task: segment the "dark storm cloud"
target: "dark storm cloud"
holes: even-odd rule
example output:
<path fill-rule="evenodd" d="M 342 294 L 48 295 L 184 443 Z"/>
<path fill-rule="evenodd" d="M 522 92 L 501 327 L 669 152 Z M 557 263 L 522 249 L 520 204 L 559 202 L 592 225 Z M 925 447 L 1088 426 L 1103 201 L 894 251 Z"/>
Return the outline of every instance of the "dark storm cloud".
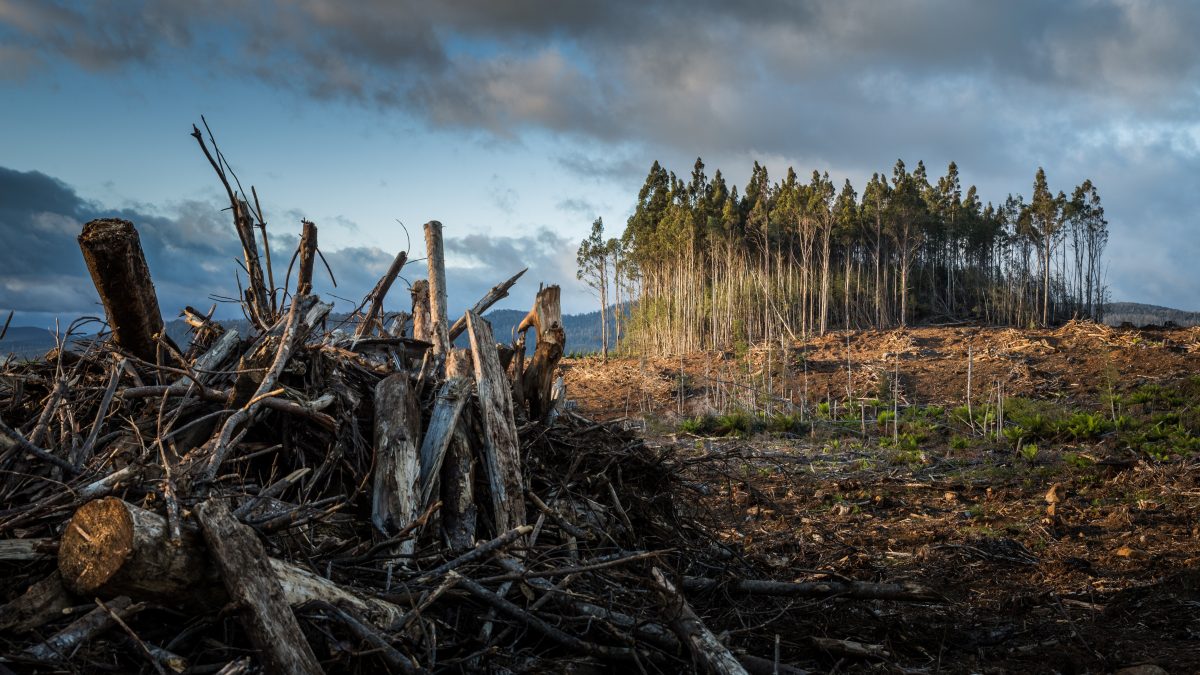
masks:
<path fill-rule="evenodd" d="M 25 314 L 45 315 L 54 314 L 72 315 L 97 313 L 97 299 L 76 241 L 84 222 L 100 217 L 118 217 L 130 220 L 137 226 L 163 311 L 170 315 L 188 304 L 204 304 L 210 293 L 234 295 L 233 259 L 240 253 L 228 224 L 214 206 L 197 202 L 181 202 L 168 216 L 135 208 L 109 209 L 82 199 L 68 185 L 38 172 L 20 172 L 0 167 L 0 232 L 4 232 L 4 244 L 0 248 L 0 306 Z"/>
<path fill-rule="evenodd" d="M 892 99 L 913 88 L 955 98 L 956 83 L 976 91 L 963 102 L 971 113 L 986 113 L 998 97 L 1022 98 L 1040 89 L 1078 93 L 1080 107 L 1157 105 L 1184 115 L 1197 96 L 1196 88 L 1177 85 L 1196 76 L 1200 9 L 1194 3 L 1109 1 L 972 3 L 927 0 L 757 3 L 752 9 L 725 2 L 596 3 L 451 1 L 439 3 L 313 0 L 294 2 L 100 2 L 80 7 L 39 0 L 0 0 L 0 34 L 44 59 L 66 59 L 92 69 L 161 62 L 211 49 L 226 68 L 324 98 L 346 98 L 413 111 L 437 125 L 482 129 L 503 135 L 534 127 L 608 140 L 632 138 L 686 147 L 730 145 L 742 149 L 767 143 L 802 146 L 779 132 L 818 125 L 823 137 L 840 137 L 833 131 L 895 121 Z M 851 104 L 874 113 L 827 121 L 820 110 L 848 111 Z"/>
<path fill-rule="evenodd" d="M 874 171 L 888 171 L 896 158 L 923 159 L 934 173 L 954 159 L 987 200 L 1001 200 L 1006 192 L 1026 192 L 1037 165 L 1044 165 L 1064 191 L 1089 176 L 1100 185 L 1115 227 L 1155 228 L 1149 236 L 1131 238 L 1128 260 L 1166 253 L 1158 242 L 1195 240 L 1188 229 L 1200 202 L 1191 195 L 1146 218 L 1140 197 L 1119 189 L 1133 175 L 1154 175 L 1155 165 L 1195 163 L 1196 143 L 1140 144 L 1162 153 L 1152 157 L 1121 137 L 1144 127 L 1195 137 L 1200 80 L 1200 2 L 1103 0 L 972 2 L 953 0 L 840 1 L 769 0 L 749 6 L 715 0 L 599 3 L 467 0 L 430 3 L 383 0 L 349 3 L 334 0 L 106 3 L 78 6 L 40 0 L 0 0 L 0 64 L 11 77 L 30 72 L 34 63 L 76 63 L 86 68 L 206 68 L 219 75 L 256 78 L 300 94 L 409 113 L 435 126 L 512 139 L 530 130 L 569 138 L 558 162 L 574 174 L 635 189 L 653 158 L 683 173 L 698 153 L 737 183 L 753 159 L 769 159 L 776 178 L 793 162 L 802 173 L 815 166 L 860 182 Z M 1153 289 L 1114 268 L 1119 293 L 1131 297 Z M 1172 295 L 1170 301 L 1193 302 L 1196 285 Z"/>
<path fill-rule="evenodd" d="M 40 172 L 22 172 L 0 167 L 0 233 L 4 234 L 0 254 L 0 317 L 15 309 L 17 325 L 48 325 L 56 316 L 68 321 L 78 315 L 97 315 L 102 312 L 76 240 L 85 222 L 97 217 L 121 217 L 136 224 L 163 313 L 170 318 L 188 304 L 207 309 L 210 296 L 233 297 L 238 293 L 235 277 L 241 252 L 227 214 L 219 205 L 196 201 L 182 202 L 164 211 L 143 206 L 115 210 L 81 199 L 71 187 Z M 485 294 L 493 285 L 527 266 L 532 269 L 515 293 L 542 280 L 568 278 L 573 274 L 573 251 L 567 240 L 544 229 L 525 237 L 494 237 L 480 234 L 446 238 L 451 312 L 460 312 Z M 396 255 L 376 247 L 361 246 L 321 251 L 334 276 L 332 280 L 322 264 L 317 267 L 314 282 L 316 291 L 335 303 L 335 311 L 350 311 L 368 293 Z M 278 224 L 272 228 L 272 247 L 277 283 L 283 285 L 288 263 L 299 239 Z M 402 275 L 405 280 L 426 276 L 426 262 L 418 260 L 406 266 Z M 398 286 L 388 300 L 389 309 L 408 309 L 408 298 Z M 223 304 L 217 316 L 237 316 L 236 306 Z M 414 251 L 409 257 L 418 258 L 424 254 Z"/>

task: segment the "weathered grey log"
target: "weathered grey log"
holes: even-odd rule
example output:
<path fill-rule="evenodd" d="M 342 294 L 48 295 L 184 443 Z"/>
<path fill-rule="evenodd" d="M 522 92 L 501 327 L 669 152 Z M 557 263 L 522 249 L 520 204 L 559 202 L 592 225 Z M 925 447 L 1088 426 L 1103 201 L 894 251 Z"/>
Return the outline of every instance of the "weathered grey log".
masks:
<path fill-rule="evenodd" d="M 97 219 L 86 223 L 78 240 L 88 269 L 103 306 L 116 344 L 138 358 L 153 363 L 157 362 L 158 338 L 164 327 L 154 287 L 142 249 L 137 231 L 130 221 L 119 219 Z"/>
<path fill-rule="evenodd" d="M 302 231 L 298 253 L 299 263 L 297 289 L 297 295 L 306 295 L 312 293 L 312 282 L 316 255 L 318 248 L 318 240 L 317 227 L 311 221 L 302 220 Z"/>
<path fill-rule="evenodd" d="M 420 515 L 419 488 L 420 465 L 419 460 L 419 441 L 421 418 L 416 393 L 407 373 L 395 373 L 380 381 L 375 390 L 375 419 L 374 434 L 376 459 L 373 480 L 372 507 L 372 522 L 382 532 L 386 533 L 406 528 Z M 411 553 L 415 543 L 411 538 L 400 547 L 402 552 Z"/>
<path fill-rule="evenodd" d="M 426 223 L 424 229 L 427 248 L 427 255 L 430 311 L 432 323 L 432 337 L 434 356 L 443 357 L 452 346 L 448 334 L 446 277 L 442 233 L 442 224 L 438 221 L 434 220 Z"/>
<path fill-rule="evenodd" d="M 495 286 L 471 308 L 471 312 L 481 315 L 498 301 L 508 296 L 510 289 L 529 268 L 525 268 L 507 280 Z M 449 338 L 452 342 L 467 329 L 465 315 L 457 320 L 449 330 Z"/>
<path fill-rule="evenodd" d="M 367 313 L 355 331 L 355 338 L 360 339 L 371 334 L 374 322 L 382 313 L 383 302 L 392 285 L 403 267 L 407 259 L 406 251 L 400 251 L 395 257 L 389 268 L 376 284 L 370 294 L 371 302 Z"/>
<path fill-rule="evenodd" d="M 267 558 L 265 548 L 252 529 L 236 520 L 223 500 L 210 499 L 198 505 L 195 511 L 213 560 L 216 564 L 229 597 L 240 605 L 243 625 L 251 642 L 258 650 L 265 669 L 270 673 L 320 675 L 323 671 L 302 632 L 281 585 Z"/>
<path fill-rule="evenodd" d="M 56 571 L 45 578 L 33 584 L 20 596 L 7 603 L 0 606 L 0 632 L 7 631 L 21 633 L 37 629 L 44 624 L 62 617 L 62 610 L 77 604 L 64 588 L 60 573 Z"/>
<path fill-rule="evenodd" d="M 123 619 L 143 609 L 144 605 L 135 605 L 130 598 L 122 596 L 113 599 L 106 603 L 107 609 L 98 606 L 45 641 L 29 648 L 24 653 L 29 657 L 40 661 L 57 661 L 66 660 L 78 646 L 88 641 L 118 624 L 113 612 Z"/>
<path fill-rule="evenodd" d="M 459 552 L 472 548 L 475 543 L 477 508 L 473 494 L 475 461 L 471 439 L 483 436 L 477 430 L 479 421 L 473 407 L 466 407 L 460 412 L 440 473 L 442 530 L 446 542 L 452 551 Z M 448 378 L 473 381 L 473 363 L 468 349 L 452 349 L 447 356 L 446 373 Z"/>
<path fill-rule="evenodd" d="M 890 583 L 876 583 L 856 581 L 827 581 L 798 583 L 761 580 L 734 580 L 728 581 L 699 577 L 685 577 L 682 582 L 683 590 L 689 593 L 717 591 L 750 595 L 764 595 L 813 598 L 826 598 L 837 597 L 862 600 L 869 599 L 923 602 L 937 602 L 944 599 L 929 588 L 912 582 Z"/>
<path fill-rule="evenodd" d="M 413 338 L 420 341 L 432 342 L 432 335 L 433 331 L 429 303 L 429 282 L 423 279 L 413 281 L 411 288 L 412 304 Z"/>
<path fill-rule="evenodd" d="M 467 321 L 475 370 L 476 386 L 484 431 L 483 466 L 489 485 L 496 529 L 502 532 L 525 523 L 524 484 L 521 467 L 519 441 L 515 424 L 511 394 L 507 379 L 499 361 L 490 324 L 474 313 L 467 312 Z"/>
<path fill-rule="evenodd" d="M 27 562 L 48 559 L 54 557 L 55 548 L 52 540 L 44 538 L 34 538 L 30 539 L 0 539 L 0 561 L 7 562 Z"/>
<path fill-rule="evenodd" d="M 668 622 L 681 640 L 688 647 L 693 659 L 693 664 L 700 671 L 715 675 L 747 675 L 747 671 L 723 643 L 717 639 L 658 567 L 654 567 L 651 571 L 654 583 L 659 593 Z"/>
<path fill-rule="evenodd" d="M 60 545 L 58 562 L 63 585 L 85 597 L 125 594 L 136 599 L 206 608 L 219 608 L 229 601 L 219 580 L 213 575 L 203 540 L 193 525 L 185 524 L 180 542 L 174 543 L 167 538 L 167 520 L 161 516 L 114 498 L 88 502 L 78 509 L 66 528 Z M 391 603 L 355 593 L 297 566 L 273 558 L 268 561 L 280 582 L 289 605 L 295 606 L 314 600 L 323 600 L 351 609 L 374 625 L 385 627 L 401 619 L 405 613 L 403 609 Z"/>
<path fill-rule="evenodd" d="M 425 508 L 432 502 L 445 455 L 452 441 L 460 415 L 466 403 L 470 390 L 470 381 L 463 377 L 448 377 L 439 390 L 427 429 L 420 448 L 420 494 L 419 508 Z"/>
<path fill-rule="evenodd" d="M 566 339 L 561 320 L 560 289 L 556 284 L 542 288 L 539 292 L 532 309 L 518 327 L 518 332 L 522 332 L 531 327 L 535 329 L 537 339 L 534 354 L 524 371 L 522 379 L 523 392 L 531 420 L 543 421 L 550 409 L 551 395 L 557 366 L 562 357 Z"/>

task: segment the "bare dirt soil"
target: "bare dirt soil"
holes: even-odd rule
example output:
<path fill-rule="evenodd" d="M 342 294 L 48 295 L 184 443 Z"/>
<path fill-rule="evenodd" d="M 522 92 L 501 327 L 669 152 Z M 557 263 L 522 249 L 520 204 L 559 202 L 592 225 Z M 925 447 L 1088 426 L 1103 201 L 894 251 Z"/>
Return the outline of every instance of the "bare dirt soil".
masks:
<path fill-rule="evenodd" d="M 764 655 L 778 647 L 781 661 L 820 672 L 1100 673 L 1153 664 L 1170 673 L 1200 673 L 1200 329 L 1122 330 L 1075 322 L 1051 331 L 953 327 L 831 334 L 802 344 L 660 359 L 579 359 L 563 364 L 568 393 L 585 415 L 640 426 L 652 445 L 671 446 L 681 459 L 689 499 L 727 550 L 741 577 L 791 581 L 844 580 L 921 583 L 944 595 L 944 603 L 730 596 L 728 602 L 704 602 L 706 622 L 721 629 L 730 645 Z M 966 413 L 968 367 L 971 372 L 971 411 Z"/>

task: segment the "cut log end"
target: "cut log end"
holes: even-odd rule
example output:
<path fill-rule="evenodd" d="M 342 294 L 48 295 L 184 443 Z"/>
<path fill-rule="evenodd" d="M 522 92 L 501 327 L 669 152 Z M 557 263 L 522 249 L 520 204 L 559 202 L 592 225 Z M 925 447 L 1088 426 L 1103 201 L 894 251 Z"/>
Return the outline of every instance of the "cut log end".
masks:
<path fill-rule="evenodd" d="M 68 524 L 61 541 L 59 553 L 59 567 L 65 584 L 78 594 L 89 596 L 113 580 L 124 567 L 133 553 L 134 535 L 134 523 L 129 511 L 121 500 L 111 498 L 91 501 L 79 509 Z"/>
<path fill-rule="evenodd" d="M 187 555 L 188 549 L 194 547 L 197 536 L 193 530 L 185 529 L 180 540 L 173 542 L 168 535 L 168 523 L 163 517 L 109 496 L 88 503 L 78 509 L 67 526 L 59 548 L 58 565 L 65 587 L 83 597 L 125 595 L 141 598 L 183 599 L 191 594 L 192 587 L 204 579 L 207 569 L 203 558 Z"/>

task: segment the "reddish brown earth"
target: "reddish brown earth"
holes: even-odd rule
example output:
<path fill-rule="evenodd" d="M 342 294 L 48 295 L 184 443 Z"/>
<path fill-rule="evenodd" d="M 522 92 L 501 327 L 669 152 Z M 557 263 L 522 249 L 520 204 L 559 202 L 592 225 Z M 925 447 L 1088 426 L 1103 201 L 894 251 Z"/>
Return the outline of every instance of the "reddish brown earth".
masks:
<path fill-rule="evenodd" d="M 1024 331 L 953 327 L 833 334 L 788 348 L 785 373 L 781 349 L 687 356 L 669 359 L 576 359 L 563 364 L 569 395 L 586 415 L 642 423 L 652 443 L 676 445 L 695 494 L 678 497 L 689 501 L 741 566 L 743 576 L 792 581 L 845 578 L 881 582 L 917 581 L 944 594 L 945 603 L 756 598 L 709 604 L 705 621 L 726 631 L 729 644 L 770 655 L 777 634 L 782 661 L 819 672 L 1103 673 L 1151 663 L 1171 673 L 1200 673 L 1200 456 L 1194 442 L 1200 431 L 1200 330 L 1123 331 L 1074 322 L 1056 330 Z M 986 405 L 1001 390 L 1014 411 L 1045 410 L 1050 417 L 1074 411 L 1123 420 L 1122 427 L 1079 438 L 1061 435 L 1040 439 L 1034 452 L 1019 453 L 1028 440 L 991 435 L 956 420 L 948 411 L 965 402 L 968 360 L 971 364 L 973 406 Z M 772 410 L 786 410 L 784 399 L 815 404 L 833 399 L 846 411 L 847 353 L 854 414 L 772 434 L 766 422 L 737 435 L 681 431 L 680 420 L 753 402 L 765 412 L 767 360 L 771 359 Z M 879 646 L 879 656 L 864 657 L 814 646 L 813 638 L 833 638 Z M 885 401 L 898 371 L 902 414 L 900 429 L 875 421 Z M 905 445 L 891 441 L 894 432 L 914 438 Z"/>

